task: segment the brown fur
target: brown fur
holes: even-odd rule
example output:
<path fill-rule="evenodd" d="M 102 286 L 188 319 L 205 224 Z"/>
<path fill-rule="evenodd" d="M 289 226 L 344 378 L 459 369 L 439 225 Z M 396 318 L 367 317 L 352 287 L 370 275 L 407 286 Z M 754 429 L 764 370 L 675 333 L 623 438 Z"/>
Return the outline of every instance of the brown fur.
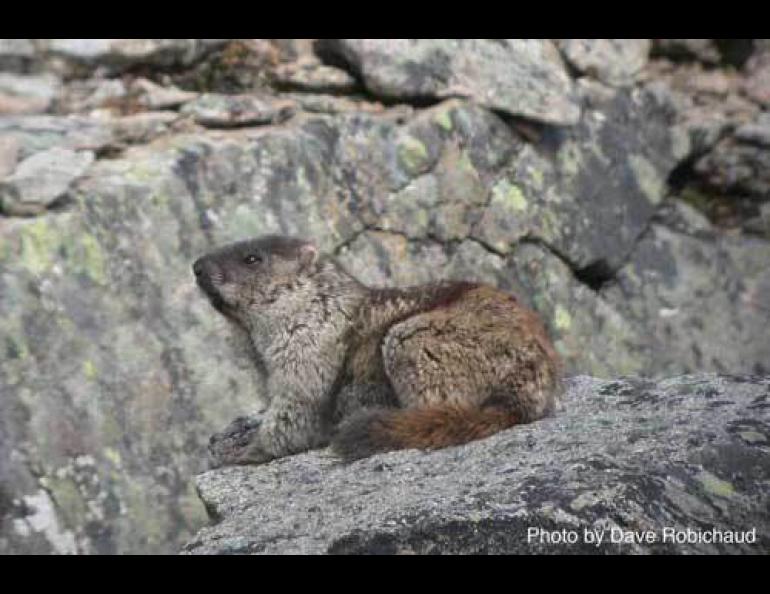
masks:
<path fill-rule="evenodd" d="M 406 409 L 381 409 L 354 416 L 340 427 L 340 433 L 333 442 L 334 451 L 341 457 L 347 460 L 359 459 L 379 452 L 403 449 L 437 449 L 462 444 L 487 437 L 515 425 L 518 421 L 517 415 L 512 411 L 497 407 L 472 407 L 454 404 L 443 404 L 429 407 Z"/>
<path fill-rule="evenodd" d="M 398 291 L 378 292 L 361 312 L 346 367 L 346 381 L 353 383 L 387 384 L 394 391 L 392 407 L 364 410 L 343 420 L 332 440 L 333 451 L 345 459 L 357 459 L 378 452 L 409 448 L 433 449 L 456 445 L 483 438 L 519 423 L 530 422 L 550 413 L 556 393 L 561 364 L 539 318 L 513 296 L 486 285 L 462 282 L 431 285 Z"/>
<path fill-rule="evenodd" d="M 401 289 L 366 287 L 342 268 L 333 258 L 321 255 L 310 242 L 285 236 L 268 236 L 219 248 L 193 264 L 197 282 L 215 308 L 248 333 L 265 369 L 269 405 L 257 427 L 237 422 L 214 440 L 211 450 L 218 463 L 258 463 L 331 443 L 333 450 L 348 460 L 383 451 L 406 448 L 435 449 L 483 438 L 514 425 L 538 420 L 552 411 L 559 390 L 560 362 L 539 318 L 510 294 L 478 282 L 448 281 Z"/>

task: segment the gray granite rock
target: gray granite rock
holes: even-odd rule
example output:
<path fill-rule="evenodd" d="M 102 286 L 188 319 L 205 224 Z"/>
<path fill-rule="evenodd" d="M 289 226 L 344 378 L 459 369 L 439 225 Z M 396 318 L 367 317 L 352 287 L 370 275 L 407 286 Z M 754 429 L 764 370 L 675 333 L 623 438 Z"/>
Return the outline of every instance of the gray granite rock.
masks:
<path fill-rule="evenodd" d="M 57 147 L 75 150 L 89 150 L 98 151 L 110 145 L 114 140 L 111 128 L 103 122 L 95 118 L 73 115 L 67 116 L 38 115 L 34 116 L 12 116 L 0 118 L 0 138 L 13 138 L 19 144 L 19 157 L 23 159 L 39 151 Z"/>
<path fill-rule="evenodd" d="M 676 59 L 695 59 L 710 65 L 717 64 L 721 61 L 722 57 L 718 47 L 714 39 L 654 39 L 654 50 L 657 54 Z"/>
<path fill-rule="evenodd" d="M 367 89 L 376 95 L 391 99 L 437 99 L 449 97 L 467 97 L 485 106 L 515 115 L 555 124 L 575 124 L 581 115 L 572 84 L 554 44 L 547 40 L 495 39 L 481 40 L 415 39 L 342 40 L 325 40 L 321 50 L 347 62 L 361 78 Z"/>
<path fill-rule="evenodd" d="M 0 115 L 11 114 L 26 114 L 43 113 L 49 110 L 61 89 L 61 81 L 55 75 L 49 74 L 28 75 L 0 72 Z"/>
<path fill-rule="evenodd" d="M 170 85 L 163 86 L 146 79 L 140 78 L 133 82 L 131 89 L 137 96 L 137 102 L 143 107 L 150 110 L 159 110 L 175 108 L 195 99 L 199 95 L 196 93 L 182 90 Z"/>
<path fill-rule="evenodd" d="M 111 71 L 119 71 L 135 65 L 148 64 L 157 67 L 180 66 L 188 66 L 203 57 L 207 53 L 229 41 L 225 39 L 45 39 L 44 48 L 47 53 L 90 66 L 99 66 Z"/>
<path fill-rule="evenodd" d="M 29 215 L 40 214 L 67 192 L 71 184 L 84 173 L 94 160 L 92 151 L 77 151 L 61 148 L 52 148 L 37 153 L 20 162 L 13 173 L 0 181 L 0 212 L 12 215 Z"/>
<path fill-rule="evenodd" d="M 119 117 L 113 117 L 109 114 L 105 116 L 105 124 L 111 128 L 114 139 L 114 143 L 116 147 L 132 144 L 147 143 L 159 136 L 169 133 L 173 127 L 181 118 L 177 112 L 171 111 L 147 111 Z"/>
<path fill-rule="evenodd" d="M 27 39 L 0 39 L 0 69 L 9 72 L 24 72 L 29 66 L 36 56 L 36 48 L 33 40 Z"/>
<path fill-rule="evenodd" d="M 770 48 L 763 48 L 762 50 L 758 50 L 749 60 L 746 66 L 746 79 L 744 85 L 744 91 L 748 97 L 764 107 L 767 110 L 770 106 Z"/>
<path fill-rule="evenodd" d="M 127 84 L 119 78 L 88 78 L 86 79 L 77 79 L 69 82 L 64 89 L 58 103 L 58 113 L 65 114 L 83 112 L 87 113 L 95 109 L 113 108 L 118 109 L 123 106 L 128 106 L 130 92 Z"/>
<path fill-rule="evenodd" d="M 354 91 L 357 86 L 357 82 L 353 76 L 344 70 L 320 63 L 317 59 L 305 59 L 278 65 L 273 71 L 273 83 L 282 88 L 288 90 L 321 93 L 348 93 Z"/>
<path fill-rule="evenodd" d="M 286 458 L 265 465 L 216 469 L 197 476 L 196 485 L 214 523 L 187 543 L 182 551 L 191 554 L 312 554 L 373 553 L 378 554 L 675 553 L 769 554 L 770 542 L 770 379 L 757 377 L 694 375 L 655 381 L 633 378 L 604 381 L 584 376 L 568 379 L 566 393 L 555 416 L 465 445 L 432 452 L 409 450 L 381 455 L 343 466 L 321 450 Z M 710 542 L 716 534 L 741 543 Z M 586 536 L 586 531 L 604 535 L 601 542 Z M 633 542 L 641 536 L 650 542 Z"/>
<path fill-rule="evenodd" d="M 719 142 L 714 149 L 699 159 L 695 165 L 695 171 L 709 188 L 714 189 L 726 195 L 748 195 L 759 201 L 770 201 L 770 115 L 762 113 L 753 121 L 737 127 L 734 134 L 728 136 Z"/>
<path fill-rule="evenodd" d="M 15 170 L 19 156 L 19 143 L 15 138 L 9 135 L 10 136 L 0 136 L 0 181 Z"/>
<path fill-rule="evenodd" d="M 203 126 L 215 128 L 227 128 L 274 123 L 284 120 L 294 112 L 293 102 L 287 100 L 265 95 L 248 94 L 238 95 L 204 94 L 183 105 L 181 113 L 192 116 L 196 122 Z"/>
<path fill-rule="evenodd" d="M 541 238 L 578 268 L 601 266 L 614 271 L 625 258 L 665 195 L 667 178 L 674 168 L 690 151 L 690 143 L 683 130 L 679 129 L 667 104 L 645 89 L 619 92 L 599 108 L 587 110 L 579 125 L 569 128 L 545 130 L 538 143 L 523 147 L 510 168 L 493 189 L 487 209 L 474 235 L 497 250 L 508 252 L 512 241 L 529 235 Z"/>
<path fill-rule="evenodd" d="M 646 39 L 563 39 L 558 41 L 559 47 L 567 60 L 580 72 L 613 86 L 628 86 L 633 84 L 636 76 L 646 64 L 651 46 L 650 40 Z"/>
<path fill-rule="evenodd" d="M 657 373 L 672 374 L 683 368 L 690 370 L 709 369 L 727 373 L 739 368 L 754 374 L 770 374 L 770 346 L 765 329 L 770 321 L 770 248 L 767 241 L 758 238 L 721 236 L 710 231 L 695 231 L 676 229 L 677 222 L 671 221 L 664 225 L 654 224 L 640 241 L 627 265 L 618 273 L 617 284 L 603 291 L 603 296 L 617 307 L 624 320 L 637 328 L 634 353 Z M 744 357 L 747 351 L 752 352 L 751 363 Z"/>

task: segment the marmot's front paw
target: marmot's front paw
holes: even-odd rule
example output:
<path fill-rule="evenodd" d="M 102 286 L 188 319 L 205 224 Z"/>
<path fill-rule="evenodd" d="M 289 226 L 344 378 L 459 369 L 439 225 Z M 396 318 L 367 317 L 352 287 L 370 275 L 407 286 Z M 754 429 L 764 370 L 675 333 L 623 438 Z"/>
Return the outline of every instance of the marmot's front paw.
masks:
<path fill-rule="evenodd" d="M 261 417 L 257 416 L 236 417 L 222 432 L 216 433 L 210 438 L 208 449 L 210 456 L 211 467 L 215 468 L 227 465 L 249 463 L 244 460 L 252 446 L 256 441 L 261 423 Z"/>

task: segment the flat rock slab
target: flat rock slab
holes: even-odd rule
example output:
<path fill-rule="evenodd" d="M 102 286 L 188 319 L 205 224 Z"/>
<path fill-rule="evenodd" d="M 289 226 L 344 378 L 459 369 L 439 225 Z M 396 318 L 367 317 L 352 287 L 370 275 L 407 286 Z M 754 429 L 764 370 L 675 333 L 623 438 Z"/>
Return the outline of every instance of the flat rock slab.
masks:
<path fill-rule="evenodd" d="M 753 121 L 739 126 L 733 135 L 721 140 L 712 151 L 699 159 L 695 164 L 695 170 L 709 187 L 717 190 L 728 196 L 747 196 L 761 202 L 770 200 L 770 114 L 762 113 Z"/>
<path fill-rule="evenodd" d="M 227 128 L 274 123 L 284 120 L 291 116 L 293 112 L 293 102 L 287 100 L 264 96 L 244 94 L 240 95 L 227 95 L 210 93 L 202 95 L 182 106 L 181 113 L 191 115 L 197 123 L 203 126 L 215 128 Z"/>
<path fill-rule="evenodd" d="M 359 73 L 364 84 L 372 94 L 391 99 L 437 99 L 451 97 L 463 97 L 471 99 L 482 105 L 514 115 L 554 124 L 574 125 L 580 117 L 580 108 L 569 76 L 555 46 L 547 40 L 499 39 L 339 39 L 325 41 L 322 50 L 347 62 Z"/>
<path fill-rule="evenodd" d="M 49 109 L 53 101 L 62 88 L 59 78 L 51 74 L 27 75 L 0 72 L 0 115 L 13 114 L 25 114 L 42 113 Z"/>
<path fill-rule="evenodd" d="M 34 154 L 19 164 L 14 173 L 0 182 L 0 210 L 8 214 L 34 214 L 41 212 L 66 193 L 72 182 L 82 175 L 95 159 L 94 154 L 90 151 L 77 151 L 61 148 L 54 148 Z"/>
<path fill-rule="evenodd" d="M 149 64 L 157 66 L 190 65 L 213 49 L 227 43 L 227 39 L 50 39 L 41 44 L 50 54 L 86 64 L 102 66 L 117 71 L 139 64 Z"/>
<path fill-rule="evenodd" d="M 594 77 L 607 84 L 615 86 L 627 86 L 633 84 L 635 77 L 642 69 L 646 65 L 652 43 L 647 39 L 564 39 L 559 41 L 559 46 L 567 60 L 580 72 Z"/>
<path fill-rule="evenodd" d="M 19 158 L 24 159 L 39 151 L 57 147 L 75 150 L 89 150 L 98 151 L 114 142 L 113 130 L 102 121 L 92 117 L 73 115 L 66 116 L 44 115 L 34 115 L 32 116 L 11 116 L 0 118 L 0 139 L 12 138 L 19 145 Z"/>
<path fill-rule="evenodd" d="M 0 136 L 0 180 L 13 172 L 17 164 L 19 153 L 19 144 L 17 140 L 10 136 Z"/>
<path fill-rule="evenodd" d="M 262 553 L 746 553 L 768 554 L 770 545 L 770 378 L 711 375 L 682 376 L 657 382 L 640 379 L 601 380 L 583 376 L 567 380 L 567 392 L 556 416 L 466 445 L 429 453 L 411 450 L 380 455 L 348 465 L 340 465 L 323 449 L 255 467 L 230 467 L 207 472 L 197 477 L 197 489 L 216 525 L 202 529 L 184 548 L 185 554 Z"/>

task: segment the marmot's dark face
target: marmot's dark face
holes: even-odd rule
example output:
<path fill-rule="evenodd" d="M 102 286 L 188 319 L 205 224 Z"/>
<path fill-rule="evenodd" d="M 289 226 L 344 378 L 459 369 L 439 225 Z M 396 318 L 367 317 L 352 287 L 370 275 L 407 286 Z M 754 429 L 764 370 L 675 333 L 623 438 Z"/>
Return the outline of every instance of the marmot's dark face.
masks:
<path fill-rule="evenodd" d="M 258 314 L 259 310 L 267 308 L 296 289 L 306 274 L 310 271 L 317 258 L 316 248 L 310 243 L 290 237 L 271 235 L 227 245 L 201 257 L 192 266 L 198 284 L 216 309 L 225 315 L 243 321 L 250 315 Z"/>

